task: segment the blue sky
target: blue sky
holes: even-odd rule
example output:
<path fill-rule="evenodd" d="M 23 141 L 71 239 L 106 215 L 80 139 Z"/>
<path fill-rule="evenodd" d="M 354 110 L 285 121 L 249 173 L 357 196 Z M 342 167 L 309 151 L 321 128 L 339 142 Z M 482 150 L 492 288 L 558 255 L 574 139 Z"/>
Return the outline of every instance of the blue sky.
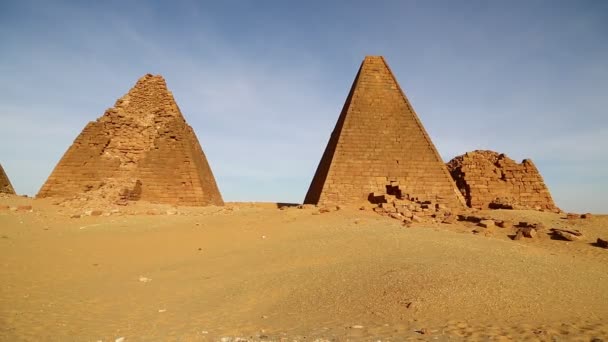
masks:
<path fill-rule="evenodd" d="M 146 73 L 163 74 L 189 124 L 195 129 L 226 201 L 302 201 L 363 56 L 384 55 L 445 161 L 475 148 L 500 151 L 517 160 L 530 157 L 539 168 L 558 205 L 568 211 L 608 212 L 608 1 L 151 1 L 1 1 L 0 11 L 0 160 L 18 193 L 35 194 L 57 162 L 87 122 L 96 119 Z"/>

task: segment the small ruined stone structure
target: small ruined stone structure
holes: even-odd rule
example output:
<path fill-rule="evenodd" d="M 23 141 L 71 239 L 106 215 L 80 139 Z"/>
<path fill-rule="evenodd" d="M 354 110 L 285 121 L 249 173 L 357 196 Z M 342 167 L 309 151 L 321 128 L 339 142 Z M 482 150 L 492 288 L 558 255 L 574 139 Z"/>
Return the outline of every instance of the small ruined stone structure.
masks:
<path fill-rule="evenodd" d="M 369 56 L 364 59 L 358 72 L 308 191 L 304 202 L 308 204 L 326 205 L 343 204 L 358 204 L 378 198 L 380 202 L 391 188 L 399 192 L 399 197 L 419 203 L 427 202 L 446 205 L 455 209 L 464 207 L 464 201 L 432 142 L 383 57 L 379 56 Z"/>
<path fill-rule="evenodd" d="M 490 151 L 477 150 L 457 157 L 448 162 L 447 166 L 458 187 L 466 199 L 468 206 L 478 209 L 494 208 L 517 209 L 529 209 L 559 211 L 554 202 L 539 172 L 531 160 L 526 159 L 519 164 L 505 155 Z"/>
<path fill-rule="evenodd" d="M 8 177 L 3 169 L 1 163 L 0 166 L 0 193 L 7 194 L 15 194 L 14 188 L 12 186 Z"/>
<path fill-rule="evenodd" d="M 96 193 L 102 197 L 121 202 L 137 200 L 188 206 L 223 205 L 223 201 L 208 163 L 195 134 L 182 115 L 163 78 L 148 74 L 138 80 L 135 86 L 101 117 L 87 125 L 62 158 L 38 193 L 38 197 L 67 197 Z"/>

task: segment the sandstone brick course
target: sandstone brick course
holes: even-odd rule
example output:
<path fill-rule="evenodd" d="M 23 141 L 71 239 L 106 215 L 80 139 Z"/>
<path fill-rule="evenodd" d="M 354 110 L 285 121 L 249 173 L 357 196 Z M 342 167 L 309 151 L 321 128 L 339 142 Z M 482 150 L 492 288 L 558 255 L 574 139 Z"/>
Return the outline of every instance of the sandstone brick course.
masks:
<path fill-rule="evenodd" d="M 37 197 L 69 197 L 85 193 L 98 192 L 120 201 L 146 200 L 150 202 L 197 206 L 210 205 L 223 205 L 223 201 L 208 163 L 192 127 L 187 124 L 165 82 L 162 77 L 148 74 L 138 80 L 135 86 L 101 117 L 87 125 L 62 158 L 38 193 Z M 106 189 L 115 191 L 108 195 Z"/>
<path fill-rule="evenodd" d="M 368 56 L 363 61 L 313 179 L 305 199 L 304 203 L 323 205 L 346 204 L 357 204 L 368 200 L 373 193 L 384 194 L 391 182 L 398 182 L 408 198 L 413 198 L 419 201 L 430 201 L 447 205 L 453 208 L 464 208 L 464 200 L 456 187 L 439 155 L 404 93 L 401 89 L 383 57 L 377 56 Z"/>
<path fill-rule="evenodd" d="M 448 168 L 458 187 L 466 199 L 468 206 L 478 209 L 496 208 L 519 209 L 529 209 L 559 211 L 554 202 L 539 172 L 530 159 L 524 159 L 520 165 L 505 155 L 490 151 L 477 150 L 457 157 L 447 163 Z"/>
<path fill-rule="evenodd" d="M 1 165 L 0 166 L 0 193 L 9 194 L 15 194 L 15 192 L 9 179 Z"/>

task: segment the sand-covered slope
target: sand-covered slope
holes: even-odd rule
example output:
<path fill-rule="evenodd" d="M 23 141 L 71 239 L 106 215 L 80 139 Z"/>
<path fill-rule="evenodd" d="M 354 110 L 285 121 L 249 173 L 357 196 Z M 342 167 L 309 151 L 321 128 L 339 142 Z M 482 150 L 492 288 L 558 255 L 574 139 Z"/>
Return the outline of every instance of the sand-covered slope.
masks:
<path fill-rule="evenodd" d="M 126 215 L 127 208 L 108 215 L 69 218 L 72 213 L 45 200 L 0 197 L 0 205 L 32 205 L 32 211 L 0 209 L 0 340 L 61 341 L 111 341 L 124 336 L 125 341 L 210 340 L 239 336 L 254 340 L 347 340 L 486 340 L 500 336 L 502 340 L 566 340 L 608 338 L 608 250 L 590 245 L 597 236 L 608 235 L 608 217 L 598 216 L 574 223 L 564 221 L 558 214 L 530 212 L 500 211 L 492 214 L 542 221 L 549 226 L 574 225 L 585 233 L 583 241 L 571 242 L 552 240 L 548 236 L 512 242 L 507 231 L 498 229 L 489 236 L 471 234 L 472 227 L 458 224 L 403 227 L 400 222 L 367 211 L 345 210 L 321 214 L 315 208 L 278 210 L 274 205 L 229 204 L 225 207 L 190 208 L 166 209 L 155 207 L 162 215 L 146 215 L 143 206 L 139 215 Z"/>

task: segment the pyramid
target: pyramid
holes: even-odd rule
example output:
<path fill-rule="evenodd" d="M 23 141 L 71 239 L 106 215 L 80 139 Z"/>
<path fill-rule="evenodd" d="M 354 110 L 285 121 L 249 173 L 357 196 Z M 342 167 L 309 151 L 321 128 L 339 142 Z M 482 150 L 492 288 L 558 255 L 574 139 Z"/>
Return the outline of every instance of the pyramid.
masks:
<path fill-rule="evenodd" d="M 131 201 L 142 200 L 151 202 L 190 206 L 223 205 L 223 201 L 204 153 L 192 128 L 187 124 L 163 78 L 148 74 L 141 78 L 131 90 L 95 121 L 88 123 L 61 159 L 39 192 L 37 197 L 67 197 L 100 198 L 121 201 Z"/>
<path fill-rule="evenodd" d="M 14 188 L 12 186 L 8 177 L 3 169 L 1 163 L 0 166 L 0 193 L 7 194 L 15 194 Z"/>
<path fill-rule="evenodd" d="M 358 204 L 368 201 L 377 193 L 385 193 L 389 187 L 397 185 L 410 197 L 422 202 L 427 200 L 456 209 L 464 208 L 465 202 L 432 142 L 384 59 L 380 56 L 367 56 L 362 63 L 307 193 L 304 203 L 322 205 L 347 204 Z"/>

